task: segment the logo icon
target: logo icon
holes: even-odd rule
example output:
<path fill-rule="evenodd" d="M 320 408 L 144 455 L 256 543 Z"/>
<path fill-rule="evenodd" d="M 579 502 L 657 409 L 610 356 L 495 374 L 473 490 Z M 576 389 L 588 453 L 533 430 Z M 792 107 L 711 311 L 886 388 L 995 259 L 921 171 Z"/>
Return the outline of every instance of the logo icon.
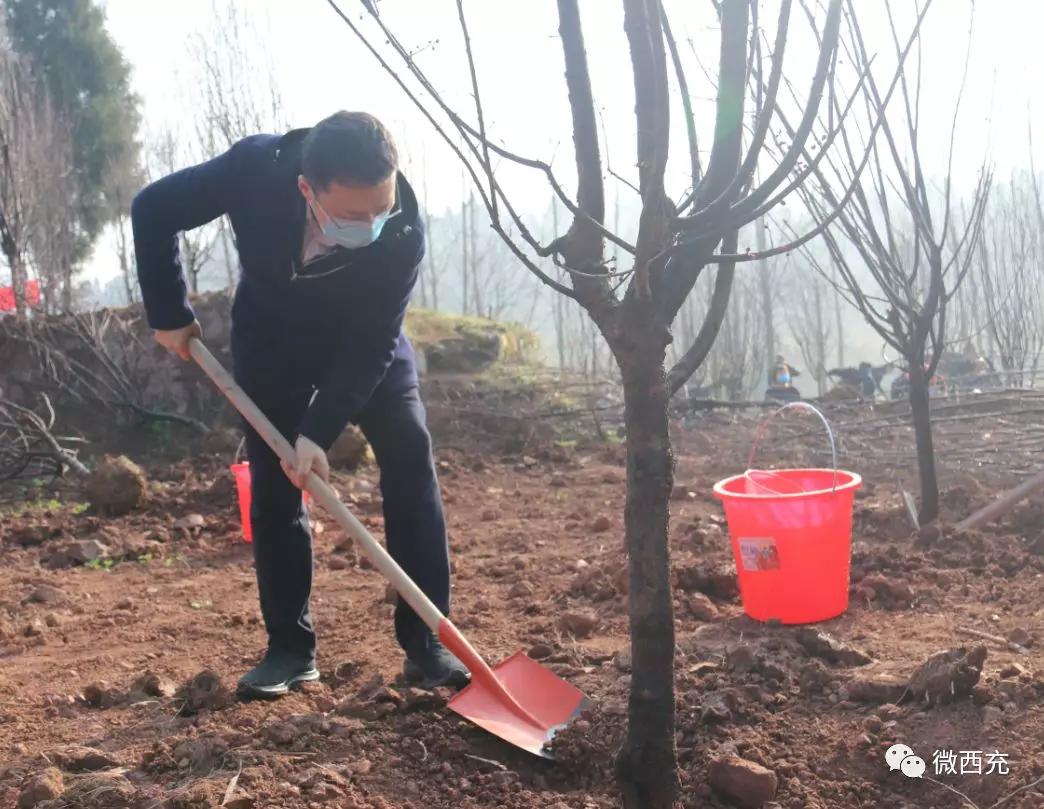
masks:
<path fill-rule="evenodd" d="M 921 778 L 924 774 L 926 770 L 926 764 L 923 759 L 916 755 L 911 755 L 904 758 L 901 763 L 900 769 L 903 774 L 911 778 Z"/>
<path fill-rule="evenodd" d="M 885 756 L 886 761 L 891 771 L 900 770 L 910 777 L 919 777 L 924 771 L 924 762 L 915 756 L 914 751 L 909 746 L 899 743 L 892 746 L 886 751 Z M 918 776 L 913 776 L 903 768 L 904 761 L 909 758 L 914 758 L 921 763 L 920 772 Z"/>

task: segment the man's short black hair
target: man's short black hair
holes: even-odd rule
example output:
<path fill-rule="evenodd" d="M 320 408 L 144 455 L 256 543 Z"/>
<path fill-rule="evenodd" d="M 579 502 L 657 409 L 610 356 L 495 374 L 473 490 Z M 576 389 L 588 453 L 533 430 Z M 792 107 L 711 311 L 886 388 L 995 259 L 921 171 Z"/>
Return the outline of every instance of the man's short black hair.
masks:
<path fill-rule="evenodd" d="M 385 181 L 398 169 L 398 153 L 390 133 L 378 119 L 368 113 L 340 111 L 321 121 L 311 129 L 304 139 L 302 153 L 302 174 L 316 190 L 325 190 L 333 182 L 353 186 L 373 186 Z"/>

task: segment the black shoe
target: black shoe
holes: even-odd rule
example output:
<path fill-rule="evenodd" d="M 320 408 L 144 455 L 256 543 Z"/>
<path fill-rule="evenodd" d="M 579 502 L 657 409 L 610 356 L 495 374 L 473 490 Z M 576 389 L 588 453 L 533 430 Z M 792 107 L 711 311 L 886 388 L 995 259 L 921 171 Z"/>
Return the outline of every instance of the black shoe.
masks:
<path fill-rule="evenodd" d="M 301 683 L 318 680 L 320 676 L 312 658 L 285 652 L 274 652 L 269 650 L 260 663 L 243 676 L 239 681 L 237 687 L 237 695 L 244 698 L 271 699 L 284 695 L 293 687 Z"/>
<path fill-rule="evenodd" d="M 418 683 L 424 688 L 428 689 L 440 686 L 461 687 L 468 685 L 470 676 L 464 664 L 454 655 L 430 632 L 426 632 L 420 640 L 408 648 L 403 671 L 404 677 L 408 683 Z"/>

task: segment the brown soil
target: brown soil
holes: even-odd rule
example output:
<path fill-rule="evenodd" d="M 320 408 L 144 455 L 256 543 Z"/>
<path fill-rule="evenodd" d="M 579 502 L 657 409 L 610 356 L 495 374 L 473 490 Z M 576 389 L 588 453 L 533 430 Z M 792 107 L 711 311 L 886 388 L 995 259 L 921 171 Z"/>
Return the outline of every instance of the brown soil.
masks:
<path fill-rule="evenodd" d="M 224 805 L 303 809 L 307 807 L 494 807 L 576 809 L 617 806 L 611 759 L 624 733 L 629 664 L 622 528 L 624 489 L 621 447 L 605 445 L 501 455 L 454 449 L 439 453 L 456 569 L 454 617 L 475 645 L 493 661 L 524 648 L 589 694 L 594 708 L 558 740 L 554 764 L 514 750 L 445 710 L 446 693 L 422 693 L 398 683 L 399 665 L 384 582 L 358 558 L 337 528 L 318 514 L 314 611 L 320 634 L 321 681 L 274 703 L 236 703 L 226 691 L 261 652 L 264 642 L 248 545 L 241 542 L 226 460 L 213 456 L 150 468 L 149 499 L 141 509 L 117 519 L 63 509 L 0 518 L 0 807 L 14 807 L 27 787 L 46 797 L 59 768 L 66 796 L 39 806 L 203 808 Z M 733 806 L 711 789 L 710 762 L 739 758 L 771 770 L 779 781 L 774 807 L 961 808 L 961 800 L 941 787 L 887 770 L 883 752 L 896 741 L 908 744 L 929 763 L 934 750 L 999 750 L 1009 755 L 1011 775 L 942 776 L 982 809 L 1044 774 L 1044 614 L 1041 601 L 1044 546 L 1039 503 L 1027 505 L 995 533 L 911 535 L 887 470 L 856 467 L 871 483 L 857 502 L 851 610 L 819 628 L 833 637 L 753 623 L 741 611 L 721 509 L 708 493 L 715 478 L 740 470 L 751 427 L 728 418 L 680 432 L 672 536 L 676 576 L 678 735 L 684 808 Z M 359 516 L 379 534 L 382 524 L 373 469 L 336 482 Z M 1029 655 L 959 632 L 962 627 L 1032 643 Z M 1013 809 L 1044 807 L 1044 787 L 1034 787 L 1004 805 Z M 949 488 L 947 503 L 958 510 L 985 496 Z M 906 683 L 924 663 L 916 693 Z"/>

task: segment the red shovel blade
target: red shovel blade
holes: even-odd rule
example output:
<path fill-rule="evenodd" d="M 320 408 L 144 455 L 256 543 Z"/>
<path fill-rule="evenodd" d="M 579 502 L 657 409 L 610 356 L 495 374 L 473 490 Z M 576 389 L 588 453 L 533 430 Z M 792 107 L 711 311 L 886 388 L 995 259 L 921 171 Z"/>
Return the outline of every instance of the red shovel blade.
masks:
<path fill-rule="evenodd" d="M 480 727 L 512 744 L 533 754 L 547 758 L 552 757 L 547 747 L 557 731 L 565 727 L 586 708 L 588 701 L 581 691 L 520 651 L 491 669 L 483 664 L 472 667 L 469 652 L 474 653 L 467 644 L 462 648 L 455 642 L 460 635 L 450 623 L 445 621 L 439 635 L 444 643 L 468 665 L 473 681 L 447 703 L 449 708 Z"/>

